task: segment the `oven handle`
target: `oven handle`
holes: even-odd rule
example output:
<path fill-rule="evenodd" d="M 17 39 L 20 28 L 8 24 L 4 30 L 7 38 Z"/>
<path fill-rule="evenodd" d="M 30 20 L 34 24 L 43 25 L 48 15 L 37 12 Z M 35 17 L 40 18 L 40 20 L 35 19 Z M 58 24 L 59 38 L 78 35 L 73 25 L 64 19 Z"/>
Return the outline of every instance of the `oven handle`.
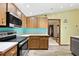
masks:
<path fill-rule="evenodd" d="M 27 44 L 27 41 L 25 40 L 19 43 L 19 47 L 23 46 L 26 42 Z"/>
<path fill-rule="evenodd" d="M 28 39 L 30 38 L 27 38 L 27 39 L 19 43 L 19 47 L 21 47 L 25 44 L 28 43 Z"/>

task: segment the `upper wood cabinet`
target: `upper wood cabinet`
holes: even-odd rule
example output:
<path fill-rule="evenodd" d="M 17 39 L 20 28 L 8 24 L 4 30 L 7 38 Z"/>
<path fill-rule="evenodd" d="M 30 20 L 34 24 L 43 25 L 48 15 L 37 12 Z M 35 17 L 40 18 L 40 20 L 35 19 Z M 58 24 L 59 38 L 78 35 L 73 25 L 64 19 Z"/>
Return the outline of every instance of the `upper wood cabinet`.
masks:
<path fill-rule="evenodd" d="M 14 4 L 10 3 L 8 3 L 8 12 L 10 12 L 16 15 L 17 15 L 17 9 Z"/>
<path fill-rule="evenodd" d="M 26 28 L 26 16 L 22 14 L 21 21 L 22 19 L 22 27 L 25 28 Z"/>
<path fill-rule="evenodd" d="M 16 15 L 16 17 L 17 15 L 19 19 L 20 18 L 21 20 L 22 15 L 21 17 L 22 13 L 14 4 L 10 3 L 8 3 L 8 12 L 10 12 Z"/>
<path fill-rule="evenodd" d="M 4 3 L 0 3 L 0 26 L 6 26 L 6 4 Z"/>
<path fill-rule="evenodd" d="M 26 27 L 26 16 L 23 15 L 22 17 L 22 12 L 12 3 L 0 3 L 0 26 L 7 26 L 7 22 L 6 24 L 7 20 L 6 17 L 7 19 L 6 14 L 6 12 L 10 12 L 15 15 L 20 19 L 24 21 L 22 21 L 22 24 L 23 22 L 22 27 Z"/>
<path fill-rule="evenodd" d="M 16 12 L 16 13 L 19 18 L 21 19 L 22 15 L 22 14 L 18 8 Z"/>
<path fill-rule="evenodd" d="M 28 22 L 30 23 L 26 23 L 29 25 L 29 28 L 38 28 L 38 19 L 35 17 L 30 17 L 29 19 L 28 17 Z"/>
<path fill-rule="evenodd" d="M 30 28 L 30 21 L 29 17 L 26 17 L 26 27 L 29 28 Z"/>
<path fill-rule="evenodd" d="M 48 21 L 47 17 L 38 17 L 38 27 L 41 28 L 48 28 Z"/>
<path fill-rule="evenodd" d="M 48 21 L 47 17 L 30 17 L 26 20 L 26 24 L 28 28 L 48 28 Z"/>

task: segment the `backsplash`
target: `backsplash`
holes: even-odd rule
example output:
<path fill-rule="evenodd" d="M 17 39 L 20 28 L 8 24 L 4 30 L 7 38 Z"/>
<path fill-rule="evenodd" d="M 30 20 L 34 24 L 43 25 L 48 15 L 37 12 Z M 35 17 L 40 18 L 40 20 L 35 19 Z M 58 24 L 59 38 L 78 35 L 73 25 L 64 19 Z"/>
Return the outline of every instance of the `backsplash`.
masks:
<path fill-rule="evenodd" d="M 19 34 L 47 34 L 48 33 L 48 29 L 44 28 L 10 28 L 6 27 L 8 28 L 0 28 L 0 32 L 11 31 L 16 31 L 18 35 Z"/>
<path fill-rule="evenodd" d="M 18 34 L 47 34 L 48 33 L 48 29 L 44 28 L 14 28 L 14 29 L 17 33 Z"/>
<path fill-rule="evenodd" d="M 14 29 L 13 28 L 3 27 L 5 28 L 1 27 L 0 28 L 0 32 L 12 31 L 14 31 Z"/>

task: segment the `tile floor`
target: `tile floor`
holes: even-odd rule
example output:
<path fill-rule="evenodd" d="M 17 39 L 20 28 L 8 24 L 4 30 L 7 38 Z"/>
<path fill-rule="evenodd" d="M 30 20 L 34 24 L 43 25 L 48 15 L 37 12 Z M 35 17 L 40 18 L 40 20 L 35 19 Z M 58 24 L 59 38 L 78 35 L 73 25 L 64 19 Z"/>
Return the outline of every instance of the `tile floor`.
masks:
<path fill-rule="evenodd" d="M 58 44 L 53 37 L 50 37 L 49 40 L 49 45 L 58 45 Z"/>
<path fill-rule="evenodd" d="M 71 46 L 60 46 L 52 39 L 54 38 L 49 38 L 49 49 L 47 50 L 30 50 L 28 54 L 28 56 L 74 56 L 71 54 L 70 47 Z M 24 57 L 26 55 L 25 53 Z"/>

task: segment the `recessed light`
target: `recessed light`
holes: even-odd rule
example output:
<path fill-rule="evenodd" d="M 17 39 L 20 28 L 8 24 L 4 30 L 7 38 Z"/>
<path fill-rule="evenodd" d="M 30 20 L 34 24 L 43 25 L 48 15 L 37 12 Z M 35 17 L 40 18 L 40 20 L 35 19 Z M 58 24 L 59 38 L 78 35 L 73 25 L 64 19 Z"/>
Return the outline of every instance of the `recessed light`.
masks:
<path fill-rule="evenodd" d="M 29 6 L 31 5 L 26 5 L 27 8 L 31 7 Z"/>
<path fill-rule="evenodd" d="M 60 6 L 60 8 L 63 8 L 63 6 Z"/>
<path fill-rule="evenodd" d="M 33 14 L 31 11 L 30 14 Z"/>
<path fill-rule="evenodd" d="M 50 8 L 50 10 L 53 10 L 53 8 Z"/>
<path fill-rule="evenodd" d="M 70 4 L 70 7 L 74 6 L 72 5 L 74 4 Z"/>

